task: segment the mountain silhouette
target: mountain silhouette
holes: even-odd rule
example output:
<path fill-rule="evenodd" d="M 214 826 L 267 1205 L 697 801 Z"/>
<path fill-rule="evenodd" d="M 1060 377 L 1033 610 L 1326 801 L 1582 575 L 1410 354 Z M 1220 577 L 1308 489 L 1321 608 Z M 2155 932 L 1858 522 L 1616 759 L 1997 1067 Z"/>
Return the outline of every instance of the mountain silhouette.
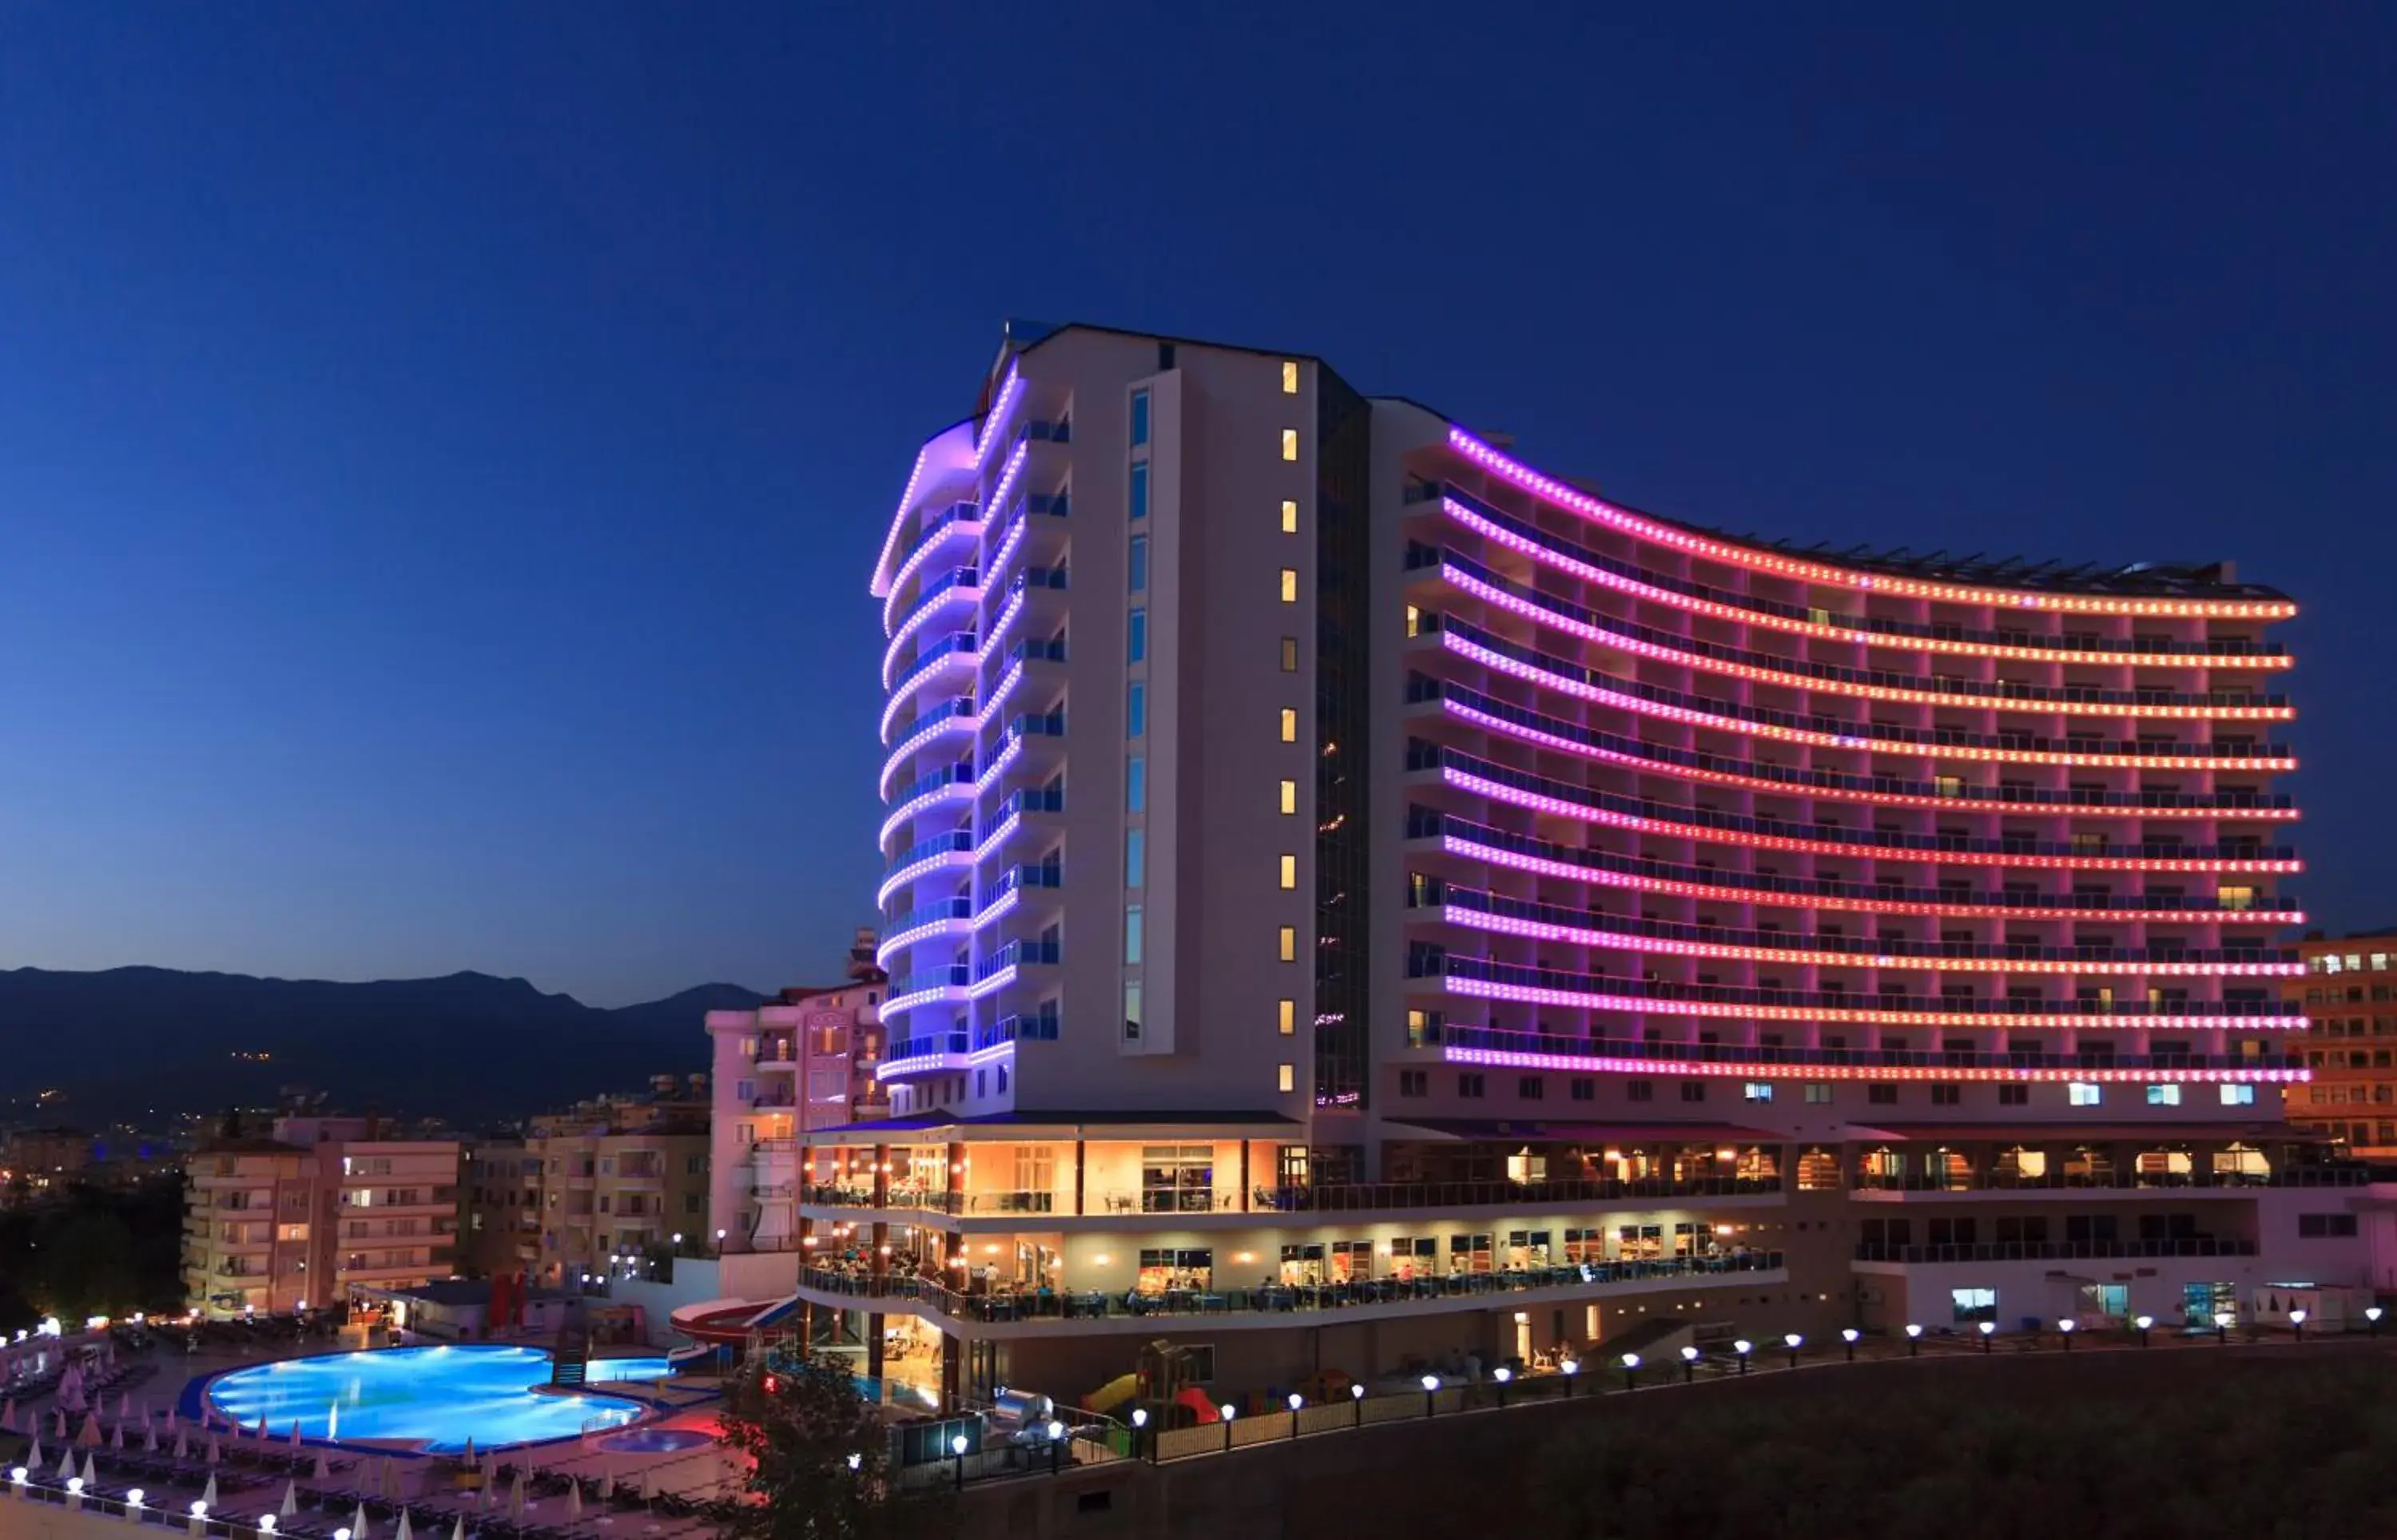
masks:
<path fill-rule="evenodd" d="M 123 1118 L 151 1125 L 171 1113 L 271 1104 L 285 1085 L 324 1092 L 333 1109 L 448 1118 L 466 1124 L 551 1109 L 601 1092 L 640 1090 L 652 1074 L 688 1075 L 709 1068 L 704 1012 L 752 1005 L 767 997 L 732 984 L 706 984 L 663 999 L 611 1009 L 588 1006 L 566 993 L 544 993 L 526 980 L 464 971 L 440 977 L 346 983 L 130 966 L 102 971 L 0 970 L 0 1028 L 16 1115 L 26 1115 L 25 1096 L 56 1090 L 43 1116 L 90 1126 Z"/>

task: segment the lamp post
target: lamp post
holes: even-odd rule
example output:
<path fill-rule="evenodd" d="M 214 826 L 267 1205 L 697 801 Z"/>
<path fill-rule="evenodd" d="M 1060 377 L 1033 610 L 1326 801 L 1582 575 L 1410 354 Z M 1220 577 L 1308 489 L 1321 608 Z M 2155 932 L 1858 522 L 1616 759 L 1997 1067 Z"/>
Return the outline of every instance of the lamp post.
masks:
<path fill-rule="evenodd" d="M 1794 1332 L 1785 1334 L 1784 1343 L 1788 1354 L 1788 1367 L 1794 1370 L 1798 1365 L 1799 1355 L 1803 1340 L 1802 1335 Z"/>
<path fill-rule="evenodd" d="M 1995 1321 L 1984 1321 L 1978 1323 L 1977 1329 L 1981 1336 L 1985 1356 L 1990 1353 L 1996 1330 Z"/>
<path fill-rule="evenodd" d="M 1919 1356 L 1919 1347 L 1923 1329 L 1921 1324 L 1908 1322 L 1903 1329 L 1908 1339 L 1908 1353 L 1910 1358 Z"/>
<path fill-rule="evenodd" d="M 1855 1351 L 1860 1334 L 1857 1328 L 1848 1327 L 1841 1330 L 1841 1334 L 1845 1349 L 1845 1361 L 1852 1363 L 1855 1361 Z"/>
<path fill-rule="evenodd" d="M 1493 1377 L 1496 1387 L 1497 1404 L 1503 1410 L 1506 1404 L 1507 1389 L 1512 1378 L 1512 1370 L 1503 1364 L 1493 1371 Z"/>
<path fill-rule="evenodd" d="M 1149 1414 L 1145 1408 L 1135 1408 L 1132 1414 L 1132 1421 L 1133 1431 L 1134 1452 L 1136 1457 L 1141 1454 L 1147 1440 L 1145 1431 Z"/>
<path fill-rule="evenodd" d="M 1627 1351 L 1621 1355 L 1620 1362 L 1624 1371 L 1627 1391 L 1637 1390 L 1637 1373 L 1641 1361 L 1639 1353 Z"/>
<path fill-rule="evenodd" d="M 1225 1403 L 1220 1408 L 1221 1419 L 1225 1427 L 1224 1446 L 1226 1453 L 1231 1449 L 1232 1427 L 1238 1414 L 1238 1409 L 1233 1403 Z"/>
<path fill-rule="evenodd" d="M 1360 1383 L 1351 1382 L 1350 1392 L 1355 1412 L 1352 1426 L 1361 1427 L 1361 1405 L 1365 1393 L 1364 1386 Z"/>
<path fill-rule="evenodd" d="M 1743 1338 L 1735 1341 L 1733 1346 L 1738 1361 L 1738 1374 L 1743 1376 L 1748 1373 L 1749 1358 L 1755 1345 L 1748 1339 Z"/>
<path fill-rule="evenodd" d="M 1052 1477 L 1060 1474 L 1062 1467 L 1062 1454 L 1065 1444 L 1066 1429 L 1062 1421 L 1052 1419 L 1047 1426 L 1046 1431 L 1050 1441 L 1051 1472 Z"/>
<path fill-rule="evenodd" d="M 2288 1317 L 2292 1324 L 2295 1340 L 2302 1342 L 2303 1327 L 2310 1312 L 2300 1308 L 2288 1311 Z"/>
<path fill-rule="evenodd" d="M 1574 1384 L 1580 1366 L 1577 1359 L 1566 1358 L 1560 1365 L 1560 1372 L 1565 1378 L 1564 1399 L 1571 1400 L 1574 1389 Z"/>
<path fill-rule="evenodd" d="M 2057 1326 L 2062 1341 L 2063 1349 L 2069 1353 L 2071 1348 L 2072 1336 L 2077 1322 L 2071 1318 L 2067 1317 L 2058 1319 Z"/>
<path fill-rule="evenodd" d="M 2154 1324 L 2154 1319 L 2151 1315 L 2142 1314 L 2135 1319 L 2134 1324 L 2138 1334 L 2140 1345 L 2143 1348 L 2150 1346 L 2149 1335 Z"/>
<path fill-rule="evenodd" d="M 1297 1392 L 1291 1392 L 1286 1399 L 1291 1416 L 1291 1437 L 1293 1441 L 1299 1437 L 1299 1414 L 1303 1404 L 1303 1396 Z"/>
<path fill-rule="evenodd" d="M 955 1458 L 955 1490 L 961 1492 L 963 1484 L 963 1461 L 970 1441 L 964 1433 L 957 1433 L 950 1439 L 950 1447 Z"/>
<path fill-rule="evenodd" d="M 1685 1345 L 1679 1350 L 1683 1365 L 1685 1385 L 1694 1383 L 1695 1367 L 1700 1358 L 1700 1349 L 1694 1346 Z"/>
<path fill-rule="evenodd" d="M 2377 1304 L 2366 1308 L 2364 1313 L 2367 1322 L 2368 1334 L 2377 1337 L 2378 1325 L 2383 1313 L 2383 1308 Z"/>
<path fill-rule="evenodd" d="M 1426 1416 L 1428 1420 L 1436 1414 L 1436 1394 L 1440 1387 L 1439 1375 L 1427 1374 L 1421 1377 L 1420 1383 L 1425 1393 Z"/>
<path fill-rule="evenodd" d="M 2216 1311 L 2212 1318 L 2216 1328 L 2218 1343 L 2227 1347 L 2228 1339 L 2228 1331 L 2232 1320 L 2231 1313 L 2225 1311 Z"/>

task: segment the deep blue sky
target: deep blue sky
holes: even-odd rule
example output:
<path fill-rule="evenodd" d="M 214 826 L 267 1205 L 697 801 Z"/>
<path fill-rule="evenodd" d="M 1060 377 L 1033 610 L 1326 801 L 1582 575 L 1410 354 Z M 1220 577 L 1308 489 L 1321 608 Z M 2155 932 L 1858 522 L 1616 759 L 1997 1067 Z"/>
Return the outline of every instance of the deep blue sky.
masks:
<path fill-rule="evenodd" d="M 2331 926 L 2392 923 L 2390 592 L 2397 546 L 2391 367 L 2397 346 L 2397 7 L 1614 7 L 1147 6 L 111 5 L 0 6 L 0 966 L 162 964 L 355 978 L 488 969 L 614 1004 L 721 977 L 762 988 L 826 976 L 871 904 L 876 618 L 865 574 L 918 437 L 967 412 L 1005 315 L 1081 319 L 1319 352 L 1363 389 L 1414 395 L 1636 503 L 1743 531 L 2110 560 L 2226 555 L 2299 597 L 2308 894 Z"/>

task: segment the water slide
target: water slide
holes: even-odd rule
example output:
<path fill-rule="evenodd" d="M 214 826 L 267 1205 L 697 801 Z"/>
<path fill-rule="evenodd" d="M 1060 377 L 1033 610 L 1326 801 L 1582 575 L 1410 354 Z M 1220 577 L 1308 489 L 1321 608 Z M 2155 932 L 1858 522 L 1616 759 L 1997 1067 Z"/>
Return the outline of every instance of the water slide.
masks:
<path fill-rule="evenodd" d="M 744 1345 L 751 1331 L 773 1328 L 794 1315 L 805 1302 L 795 1293 L 779 1300 L 765 1302 L 722 1299 L 703 1302 L 674 1309 L 669 1320 L 674 1331 L 704 1347 Z"/>

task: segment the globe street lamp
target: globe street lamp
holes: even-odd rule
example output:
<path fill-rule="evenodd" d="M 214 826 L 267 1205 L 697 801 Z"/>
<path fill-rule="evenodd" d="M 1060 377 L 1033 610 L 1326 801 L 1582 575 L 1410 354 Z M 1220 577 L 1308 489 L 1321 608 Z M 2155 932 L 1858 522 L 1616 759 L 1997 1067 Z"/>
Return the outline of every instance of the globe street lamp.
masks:
<path fill-rule="evenodd" d="M 1436 1394 L 1440 1387 L 1439 1375 L 1427 1374 L 1421 1377 L 1420 1383 L 1426 1397 L 1426 1415 L 1428 1420 L 1436 1414 Z"/>
<path fill-rule="evenodd" d="M 1641 1361 L 1638 1352 L 1627 1352 L 1621 1354 L 1620 1362 L 1624 1370 L 1627 1391 L 1635 1390 L 1637 1386 L 1636 1374 Z"/>
<path fill-rule="evenodd" d="M 1738 1361 L 1738 1374 L 1743 1376 L 1748 1373 L 1749 1356 L 1753 1351 L 1754 1344 L 1748 1339 L 1743 1338 L 1735 1341 L 1733 1346 Z"/>
<path fill-rule="evenodd" d="M 1568 1357 L 1560 1363 L 1560 1371 L 1565 1377 L 1565 1386 L 1564 1398 L 1570 1400 L 1573 1394 L 1574 1381 L 1580 1367 L 1578 1361 Z"/>
<path fill-rule="evenodd" d="M 2228 1330 L 2233 1319 L 2231 1313 L 2225 1311 L 2216 1311 L 2213 1317 L 2213 1321 L 2217 1329 L 2218 1343 L 2227 1347 Z"/>
<path fill-rule="evenodd" d="M 2292 1324 L 2295 1338 L 2297 1342 L 2302 1342 L 2303 1327 L 2310 1312 L 2300 1308 L 2289 1310 L 2288 1317 Z"/>
<path fill-rule="evenodd" d="M 1855 1360 L 1855 1349 L 1860 1334 L 1858 1329 L 1851 1327 L 1841 1329 L 1841 1335 L 1844 1345 L 1846 1361 L 1853 1363 Z"/>
<path fill-rule="evenodd" d="M 1291 1437 L 1293 1441 L 1299 1437 L 1300 1423 L 1299 1414 L 1304 1401 L 1301 1394 L 1293 1391 L 1287 1396 L 1286 1401 L 1291 1414 Z"/>
<path fill-rule="evenodd" d="M 964 1433 L 957 1433 L 950 1439 L 950 1447 L 955 1458 L 955 1489 L 961 1493 L 963 1484 L 963 1460 L 969 1445 L 969 1439 Z"/>
<path fill-rule="evenodd" d="M 2366 1308 L 2364 1313 L 2367 1322 L 2368 1333 L 2377 1337 L 2378 1325 L 2383 1313 L 2383 1308 L 2377 1304 Z"/>
<path fill-rule="evenodd" d="M 1351 1382 L 1350 1392 L 1355 1410 L 1353 1426 L 1361 1427 L 1361 1403 L 1366 1392 L 1362 1383 Z"/>
<path fill-rule="evenodd" d="M 1066 1429 L 1062 1421 L 1052 1419 L 1048 1423 L 1046 1430 L 1050 1443 L 1051 1470 L 1052 1476 L 1058 1475 L 1062 1467 L 1062 1454 L 1065 1447 Z"/>
<path fill-rule="evenodd" d="M 1905 1326 L 1904 1331 L 1908 1340 L 1908 1357 L 1918 1357 L 1920 1342 L 1923 1329 L 1921 1324 L 1909 1322 Z"/>
<path fill-rule="evenodd" d="M 2140 1344 L 2143 1348 L 2150 1346 L 2149 1334 L 2154 1324 L 2154 1319 L 2151 1315 L 2142 1314 L 2135 1319 L 2134 1324 L 2138 1333 Z"/>
<path fill-rule="evenodd" d="M 1694 1383 L 1694 1369 L 1701 1356 L 1699 1348 L 1694 1346 L 1685 1345 L 1679 1350 L 1684 1367 L 1684 1384 Z"/>
<path fill-rule="evenodd" d="M 1231 1449 L 1232 1427 L 1238 1414 L 1238 1409 L 1233 1403 L 1225 1403 L 1220 1408 L 1221 1419 L 1224 1425 L 1225 1432 L 1224 1444 L 1226 1453 Z"/>
<path fill-rule="evenodd" d="M 1789 1367 L 1794 1370 L 1798 1365 L 1799 1353 L 1803 1342 L 1802 1335 L 1794 1332 L 1785 1334 L 1784 1344 L 1788 1352 Z"/>
<path fill-rule="evenodd" d="M 1139 1455 L 1145 1441 L 1145 1429 L 1150 1416 L 1145 1408 L 1135 1408 L 1132 1414 L 1135 1457 Z"/>
<path fill-rule="evenodd" d="M 2057 1324 L 2064 1350 L 2069 1353 L 2071 1347 L 2072 1335 L 2077 1322 L 2071 1318 L 2060 1318 Z"/>
<path fill-rule="evenodd" d="M 1981 1335 L 1985 1356 L 1991 1352 L 1996 1325 L 1992 1321 L 1984 1321 L 1978 1323 L 1977 1329 Z"/>
<path fill-rule="evenodd" d="M 1507 1387 L 1512 1378 L 1512 1369 L 1502 1365 L 1493 1371 L 1493 1376 L 1497 1387 L 1496 1394 L 1498 1406 L 1503 1409 L 1506 1405 Z"/>

